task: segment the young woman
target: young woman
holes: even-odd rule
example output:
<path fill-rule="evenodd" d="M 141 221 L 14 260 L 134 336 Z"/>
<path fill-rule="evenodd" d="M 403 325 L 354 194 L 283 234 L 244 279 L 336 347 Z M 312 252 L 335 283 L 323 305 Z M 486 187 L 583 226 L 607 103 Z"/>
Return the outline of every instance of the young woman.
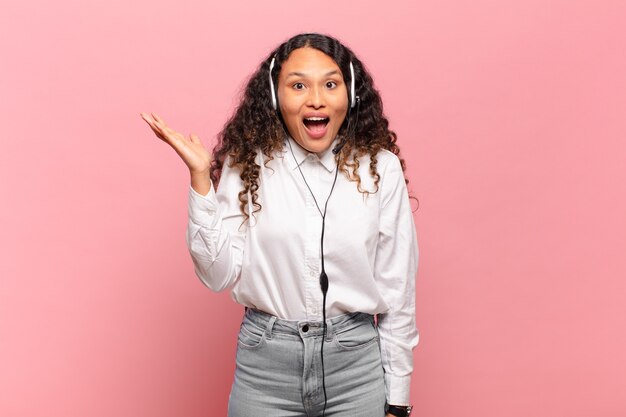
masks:
<path fill-rule="evenodd" d="M 187 137 L 169 128 L 159 116 L 140 114 L 159 138 L 171 145 L 190 169 L 189 216 L 186 238 L 197 276 L 213 291 L 230 290 L 234 300 L 246 307 L 238 339 L 235 376 L 229 400 L 228 416 L 409 416 L 410 380 L 413 368 L 412 351 L 419 341 L 415 323 L 414 282 L 418 261 L 418 246 L 399 148 L 382 110 L 382 102 L 364 65 L 351 50 L 332 37 L 319 34 L 302 34 L 292 37 L 270 53 L 250 79 L 240 104 L 225 126 L 211 156 L 194 133 Z"/>

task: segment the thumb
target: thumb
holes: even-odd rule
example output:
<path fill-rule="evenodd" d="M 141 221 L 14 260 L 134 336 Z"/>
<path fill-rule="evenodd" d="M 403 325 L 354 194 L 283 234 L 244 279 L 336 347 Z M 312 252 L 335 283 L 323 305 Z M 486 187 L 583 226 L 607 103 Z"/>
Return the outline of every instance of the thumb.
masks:
<path fill-rule="evenodd" d="M 201 143 L 199 137 L 196 135 L 192 133 L 191 132 L 190 137 L 191 141 L 194 143 L 200 144 Z"/>

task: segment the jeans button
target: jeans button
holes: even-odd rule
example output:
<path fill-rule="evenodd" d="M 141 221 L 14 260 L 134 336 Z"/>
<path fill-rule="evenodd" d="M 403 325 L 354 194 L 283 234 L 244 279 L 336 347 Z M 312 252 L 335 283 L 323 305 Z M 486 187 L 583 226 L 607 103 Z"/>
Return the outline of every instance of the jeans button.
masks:
<path fill-rule="evenodd" d="M 308 333 L 309 327 L 308 325 L 304 325 L 302 328 L 302 331 L 306 333 L 307 331 Z"/>

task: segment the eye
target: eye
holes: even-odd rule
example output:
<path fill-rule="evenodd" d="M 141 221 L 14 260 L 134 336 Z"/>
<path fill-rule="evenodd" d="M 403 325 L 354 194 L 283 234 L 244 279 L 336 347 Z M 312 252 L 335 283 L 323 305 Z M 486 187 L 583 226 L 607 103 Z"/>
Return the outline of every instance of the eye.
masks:
<path fill-rule="evenodd" d="M 292 87 L 297 90 L 302 90 L 304 88 L 304 84 L 300 82 L 296 82 L 298 83 L 294 83 Z"/>
<path fill-rule="evenodd" d="M 331 89 L 336 87 L 337 85 L 338 84 L 334 81 L 329 81 L 326 83 L 326 87 Z"/>

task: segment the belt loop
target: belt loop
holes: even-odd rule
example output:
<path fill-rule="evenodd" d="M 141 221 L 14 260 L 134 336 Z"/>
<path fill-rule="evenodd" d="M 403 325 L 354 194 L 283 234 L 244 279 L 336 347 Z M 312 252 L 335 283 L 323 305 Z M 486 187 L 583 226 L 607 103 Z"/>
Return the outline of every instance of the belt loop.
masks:
<path fill-rule="evenodd" d="M 334 327 L 333 323 L 331 319 L 327 319 L 326 321 L 327 325 L 326 342 L 330 342 L 333 340 L 334 334 Z"/>
<path fill-rule="evenodd" d="M 269 319 L 267 326 L 266 338 L 269 339 L 273 338 L 272 337 L 272 332 L 273 326 L 277 318 L 277 317 L 272 315 Z"/>

